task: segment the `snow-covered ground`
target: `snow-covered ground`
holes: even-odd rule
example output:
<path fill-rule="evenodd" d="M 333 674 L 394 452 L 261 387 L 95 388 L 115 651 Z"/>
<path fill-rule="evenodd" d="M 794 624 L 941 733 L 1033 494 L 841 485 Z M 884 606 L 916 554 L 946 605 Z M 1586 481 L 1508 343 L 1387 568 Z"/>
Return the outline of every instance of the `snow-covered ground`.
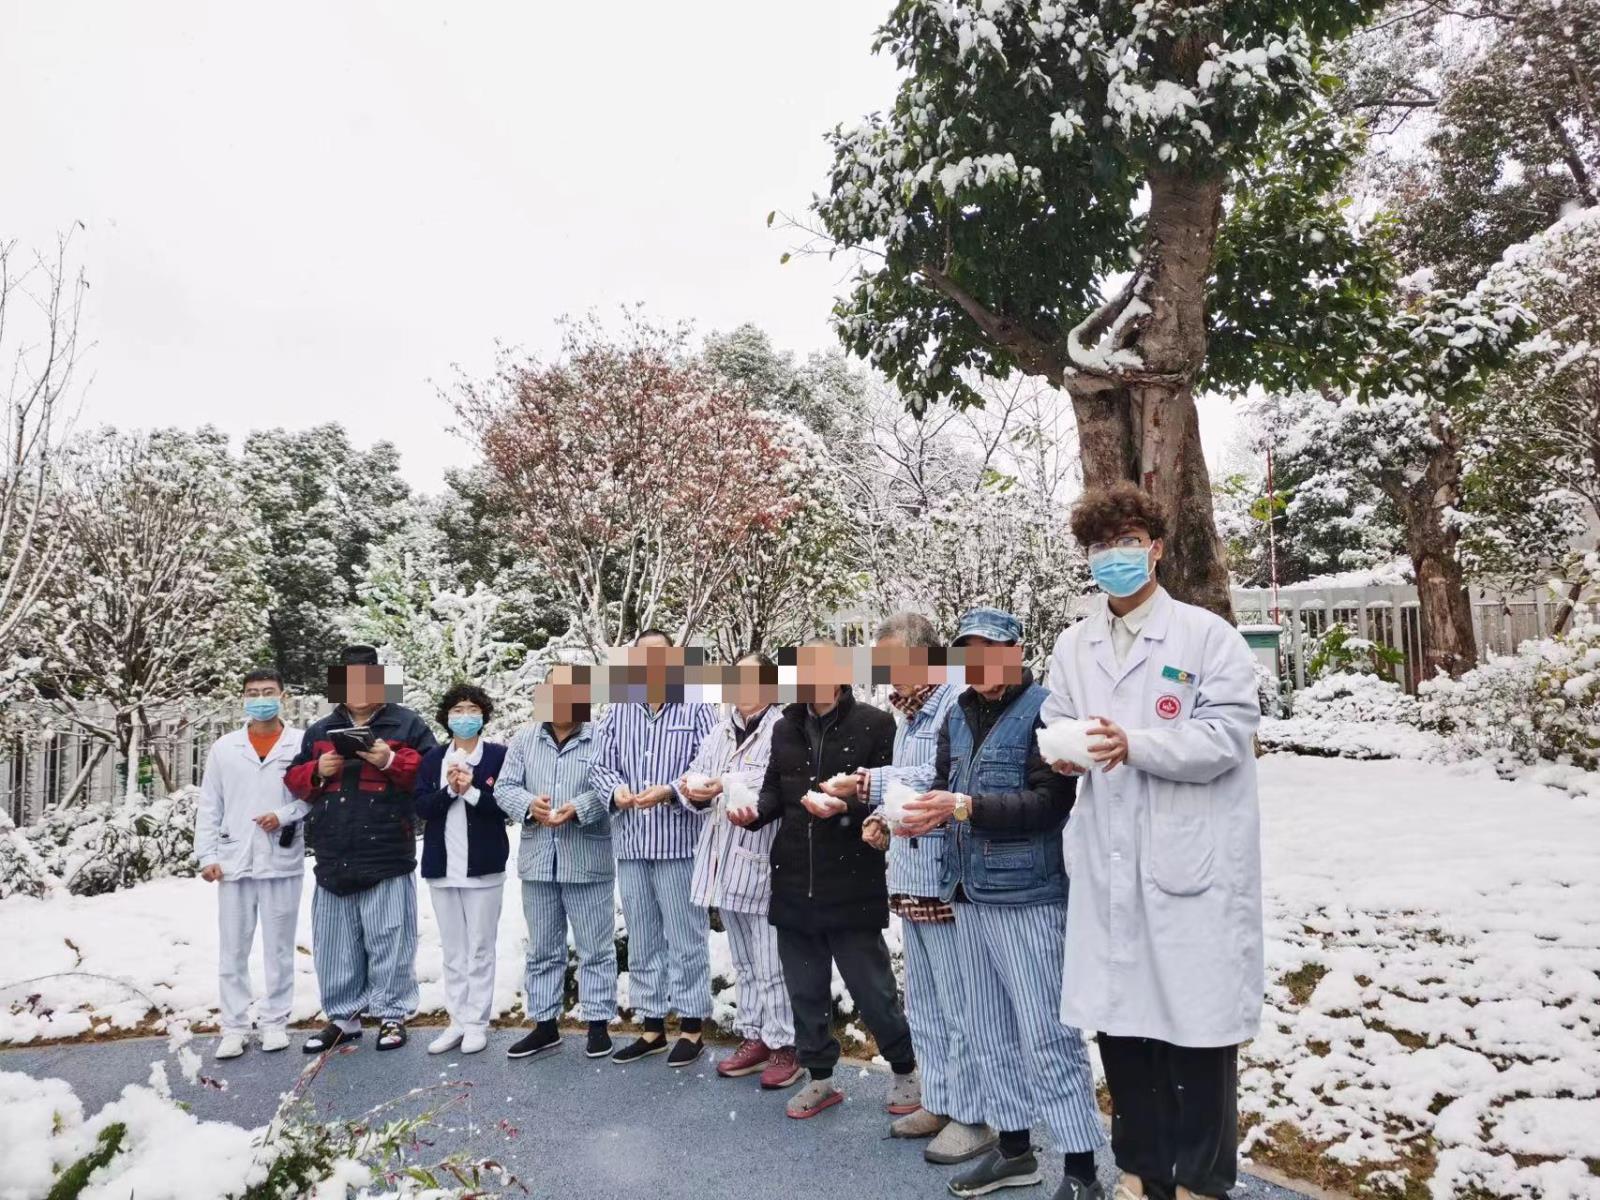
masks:
<path fill-rule="evenodd" d="M 1241 1104 L 1256 1154 L 1284 1161 L 1284 1148 L 1327 1148 L 1321 1176 L 1333 1182 L 1427 1180 L 1440 1199 L 1478 1189 L 1489 1196 L 1600 1197 L 1600 799 L 1500 779 L 1488 771 L 1401 760 L 1368 762 L 1275 754 L 1262 761 L 1269 996 L 1263 1032 L 1245 1052 Z M 0 991 L 0 1043 L 67 1037 L 145 1024 L 152 1005 L 203 1023 L 215 1013 L 215 907 L 207 883 L 169 879 L 100 897 L 0 900 L 0 985 L 19 982 Z M 517 1011 L 524 923 L 511 883 L 501 921 L 496 1006 L 503 1015 Z M 440 958 L 430 906 L 422 897 L 419 966 L 424 1011 L 440 1008 Z M 309 952 L 299 955 L 295 1017 L 310 1019 L 317 1004 Z M 725 942 L 714 936 L 714 972 L 728 976 Z M 309 901 L 302 908 L 300 946 L 309 951 Z M 721 992 L 718 1009 L 725 1019 L 732 991 Z"/>

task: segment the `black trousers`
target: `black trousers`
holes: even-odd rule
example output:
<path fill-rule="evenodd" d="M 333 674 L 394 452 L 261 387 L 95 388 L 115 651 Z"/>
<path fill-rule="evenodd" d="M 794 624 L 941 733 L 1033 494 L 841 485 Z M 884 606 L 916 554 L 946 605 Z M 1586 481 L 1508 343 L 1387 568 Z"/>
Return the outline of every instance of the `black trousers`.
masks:
<path fill-rule="evenodd" d="M 1237 1180 L 1237 1047 L 1191 1048 L 1145 1038 L 1118 1037 L 1100 1034 L 1098 1043 L 1113 1108 L 1111 1144 L 1118 1169 L 1141 1178 L 1152 1200 L 1169 1200 L 1179 1184 L 1200 1196 L 1225 1197 Z"/>
<path fill-rule="evenodd" d="M 882 1056 L 892 1065 L 904 1069 L 915 1062 L 911 1036 L 898 993 L 890 956 L 880 929 L 846 929 L 811 932 L 780 928 L 776 929 L 779 954 L 794 1014 L 797 1058 L 817 1079 L 830 1076 L 842 1049 L 832 1030 L 832 964 L 837 962 L 841 976 Z"/>

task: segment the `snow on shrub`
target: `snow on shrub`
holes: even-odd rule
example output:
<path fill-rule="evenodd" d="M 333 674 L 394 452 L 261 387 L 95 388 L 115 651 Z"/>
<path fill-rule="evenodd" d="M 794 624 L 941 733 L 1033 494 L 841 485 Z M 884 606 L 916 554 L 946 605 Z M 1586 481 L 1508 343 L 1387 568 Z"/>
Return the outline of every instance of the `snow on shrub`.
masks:
<path fill-rule="evenodd" d="M 420 1158 L 429 1144 L 422 1135 L 454 1097 L 421 1114 L 385 1119 L 382 1106 L 352 1121 L 321 1121 L 303 1092 L 322 1064 L 310 1067 L 267 1127 L 252 1131 L 227 1123 L 200 1120 L 172 1096 L 163 1062 L 156 1062 L 147 1085 L 133 1084 L 93 1116 L 86 1118 L 81 1101 L 65 1081 L 0 1070 L 0 1127 L 9 1135 L 0 1140 L 0 1197 L 10 1200 L 190 1200 L 198 1196 L 232 1197 L 238 1200 L 286 1200 L 291 1197 L 432 1200 L 489 1196 L 491 1186 L 516 1182 L 499 1164 L 455 1154 L 434 1162 Z"/>
<path fill-rule="evenodd" d="M 1416 701 L 1393 682 L 1368 673 L 1336 673 L 1324 675 L 1293 695 L 1292 716 L 1298 720 L 1372 722 L 1415 724 L 1418 716 Z"/>
<path fill-rule="evenodd" d="M 0 810 L 0 899 L 17 895 L 42 897 L 61 885 L 50 872 L 26 835 L 15 827 L 8 814 Z"/>
<path fill-rule="evenodd" d="M 1571 630 L 1561 635 L 1525 642 L 1515 655 L 1496 656 L 1456 680 L 1441 677 L 1420 685 L 1420 719 L 1423 726 L 1445 735 L 1461 753 L 1492 759 L 1503 774 L 1515 773 L 1519 766 L 1541 762 L 1568 764 L 1584 770 L 1600 769 L 1600 624 L 1592 610 L 1582 606 L 1574 611 Z"/>
<path fill-rule="evenodd" d="M 125 797 L 93 804 L 61 807 L 49 813 L 44 820 L 26 833 L 45 869 L 75 895 L 96 895 L 157 878 L 194 875 L 193 844 L 198 788 L 190 787 L 159 798 Z"/>

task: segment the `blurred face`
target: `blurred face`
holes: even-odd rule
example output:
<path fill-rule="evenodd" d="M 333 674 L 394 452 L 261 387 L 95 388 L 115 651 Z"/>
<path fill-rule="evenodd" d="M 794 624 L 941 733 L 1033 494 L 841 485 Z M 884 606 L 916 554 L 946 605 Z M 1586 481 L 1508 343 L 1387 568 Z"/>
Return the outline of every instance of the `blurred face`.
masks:
<path fill-rule="evenodd" d="M 742 659 L 727 673 L 723 694 L 725 699 L 741 711 L 750 712 L 762 707 L 776 703 L 778 699 L 776 672 L 769 669 L 767 680 L 762 679 L 763 668 L 757 658 L 751 656 Z"/>
<path fill-rule="evenodd" d="M 1023 647 L 1019 644 L 993 642 L 978 636 L 971 636 L 958 643 L 963 653 L 967 681 L 977 692 L 990 698 L 997 696 L 1007 687 L 1022 682 Z"/>
<path fill-rule="evenodd" d="M 650 703 L 665 703 L 668 698 L 669 682 L 682 684 L 685 657 L 683 649 L 672 644 L 667 638 L 657 635 L 650 635 L 635 643 L 628 658 L 629 665 L 636 670 L 642 669 L 647 699 Z"/>
<path fill-rule="evenodd" d="M 381 665 L 357 665 L 344 668 L 345 676 L 345 704 L 350 708 L 358 710 L 374 707 L 383 703 L 385 699 L 384 671 Z"/>
<path fill-rule="evenodd" d="M 546 679 L 535 687 L 533 701 L 534 720 L 550 722 L 562 728 L 590 720 L 591 693 L 589 667 L 580 665 L 561 664 L 552 668 Z"/>
<path fill-rule="evenodd" d="M 845 648 L 830 644 L 811 644 L 796 649 L 797 689 L 802 700 L 815 704 L 832 703 L 836 698 L 840 688 L 850 685 L 853 680 L 849 653 Z"/>
<path fill-rule="evenodd" d="M 881 671 L 887 672 L 887 680 L 899 693 L 908 694 L 925 685 L 939 681 L 940 671 L 931 661 L 934 656 L 929 647 L 908 645 L 902 637 L 891 635 L 879 639 L 873 646 L 872 659 L 875 675 Z"/>

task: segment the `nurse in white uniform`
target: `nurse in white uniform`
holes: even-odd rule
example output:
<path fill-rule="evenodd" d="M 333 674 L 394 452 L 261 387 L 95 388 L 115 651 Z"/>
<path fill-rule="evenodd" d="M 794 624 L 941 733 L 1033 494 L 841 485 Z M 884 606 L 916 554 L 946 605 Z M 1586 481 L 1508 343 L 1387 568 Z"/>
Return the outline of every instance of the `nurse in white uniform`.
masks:
<path fill-rule="evenodd" d="M 1113 1108 L 1112 1149 L 1122 1175 L 1117 1200 L 1150 1196 L 1222 1197 L 1235 1182 L 1237 1141 L 1237 1047 L 1258 1029 L 1264 990 L 1258 796 L 1252 739 L 1260 717 L 1252 655 L 1236 628 L 1207 610 L 1174 600 L 1153 575 L 1165 549 L 1166 517 L 1154 499 L 1129 482 L 1085 494 L 1072 513 L 1073 534 L 1088 551 L 1091 573 L 1107 597 L 1094 613 L 1058 638 L 1049 666 L 1045 724 L 1066 718 L 1094 721 L 1089 744 L 1097 765 L 1082 775 L 1074 810 L 1062 836 L 1070 885 L 1061 1020 L 1097 1032 Z"/>

